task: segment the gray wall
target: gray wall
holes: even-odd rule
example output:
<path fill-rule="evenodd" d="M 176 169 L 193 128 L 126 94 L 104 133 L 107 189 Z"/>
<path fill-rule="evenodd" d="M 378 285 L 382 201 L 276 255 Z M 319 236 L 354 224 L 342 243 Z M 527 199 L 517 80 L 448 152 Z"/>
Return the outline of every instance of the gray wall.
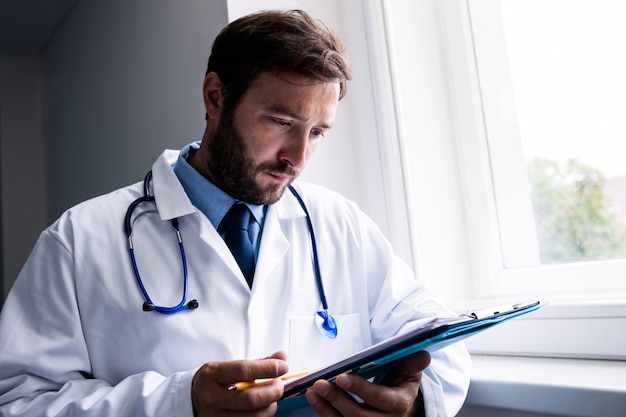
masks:
<path fill-rule="evenodd" d="M 45 163 L 44 146 L 42 92 L 42 60 L 35 57 L 16 57 L 0 56 L 0 186 L 2 207 L 0 221 L 1 228 L 2 266 L 0 281 L 0 304 L 22 265 L 40 231 L 46 225 L 46 202 L 44 196 L 44 169 Z"/>
<path fill-rule="evenodd" d="M 205 122 L 201 91 L 208 56 L 213 39 L 228 21 L 226 0 L 187 0 L 175 3 L 170 0 L 100 1 L 83 0 L 78 2 L 40 56 L 27 58 L 0 56 L 0 153 L 2 252 L 2 278 L 0 282 L 0 305 L 22 266 L 40 232 L 64 210 L 81 201 L 142 179 L 156 157 L 164 148 L 177 148 L 202 136 Z"/>
<path fill-rule="evenodd" d="M 177 148 L 202 136 L 204 128 L 204 114 L 201 89 L 212 40 L 228 21 L 226 0 L 187 0 L 181 3 L 167 0 L 109 1 L 80 1 L 45 52 L 47 68 L 47 127 L 46 132 L 48 191 L 48 220 L 55 218 L 66 208 L 85 199 L 142 179 L 154 160 L 164 148 Z"/>

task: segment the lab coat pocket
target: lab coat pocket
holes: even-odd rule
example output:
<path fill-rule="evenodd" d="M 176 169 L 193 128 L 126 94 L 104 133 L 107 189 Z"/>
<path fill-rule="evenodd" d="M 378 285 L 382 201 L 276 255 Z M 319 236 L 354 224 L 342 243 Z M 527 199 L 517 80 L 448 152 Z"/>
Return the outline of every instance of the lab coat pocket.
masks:
<path fill-rule="evenodd" d="M 334 316 L 337 326 L 338 333 L 336 339 L 330 339 L 322 334 L 318 328 L 313 315 L 302 317 L 293 317 L 290 321 L 290 329 L 289 362 L 291 370 L 305 368 L 311 371 L 329 365 L 345 358 L 363 349 L 364 345 L 359 313 L 350 314 Z"/>

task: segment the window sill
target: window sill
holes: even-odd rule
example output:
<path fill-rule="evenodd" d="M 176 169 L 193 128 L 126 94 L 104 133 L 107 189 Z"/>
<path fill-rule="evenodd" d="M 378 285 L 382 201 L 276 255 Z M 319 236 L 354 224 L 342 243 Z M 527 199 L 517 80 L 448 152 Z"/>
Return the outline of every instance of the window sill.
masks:
<path fill-rule="evenodd" d="M 613 361 L 626 361 L 626 334 L 623 330 L 626 326 L 626 302 L 620 301 L 585 303 L 581 302 L 565 303 L 550 302 L 539 310 L 491 328 L 466 340 L 467 348 L 474 354 L 482 355 L 567 358 L 578 359 L 594 359 Z"/>
<path fill-rule="evenodd" d="M 563 416 L 589 417 L 602 416 L 623 416 L 626 409 L 626 361 L 608 360 L 566 359 L 480 355 L 472 354 L 473 364 L 472 379 L 466 405 L 506 409 Z"/>

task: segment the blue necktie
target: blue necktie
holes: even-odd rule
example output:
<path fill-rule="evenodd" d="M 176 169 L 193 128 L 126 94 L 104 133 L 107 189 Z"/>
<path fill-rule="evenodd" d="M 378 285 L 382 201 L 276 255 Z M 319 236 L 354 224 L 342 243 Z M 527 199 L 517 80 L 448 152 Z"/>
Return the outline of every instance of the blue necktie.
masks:
<path fill-rule="evenodd" d="M 251 289 L 255 267 L 254 253 L 248 232 L 248 226 L 250 218 L 250 212 L 247 206 L 242 203 L 234 203 L 220 224 L 225 232 L 224 239 L 226 243 L 240 267 Z"/>

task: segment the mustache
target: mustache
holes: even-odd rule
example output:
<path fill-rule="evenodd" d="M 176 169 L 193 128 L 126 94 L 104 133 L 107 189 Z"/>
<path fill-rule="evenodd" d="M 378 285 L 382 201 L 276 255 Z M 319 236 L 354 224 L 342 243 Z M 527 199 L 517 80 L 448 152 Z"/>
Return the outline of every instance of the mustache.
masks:
<path fill-rule="evenodd" d="M 296 178 L 300 175 L 300 171 L 287 163 L 287 162 L 282 161 L 277 163 L 271 163 L 260 165 L 258 168 L 259 171 L 266 171 L 283 174 Z"/>

